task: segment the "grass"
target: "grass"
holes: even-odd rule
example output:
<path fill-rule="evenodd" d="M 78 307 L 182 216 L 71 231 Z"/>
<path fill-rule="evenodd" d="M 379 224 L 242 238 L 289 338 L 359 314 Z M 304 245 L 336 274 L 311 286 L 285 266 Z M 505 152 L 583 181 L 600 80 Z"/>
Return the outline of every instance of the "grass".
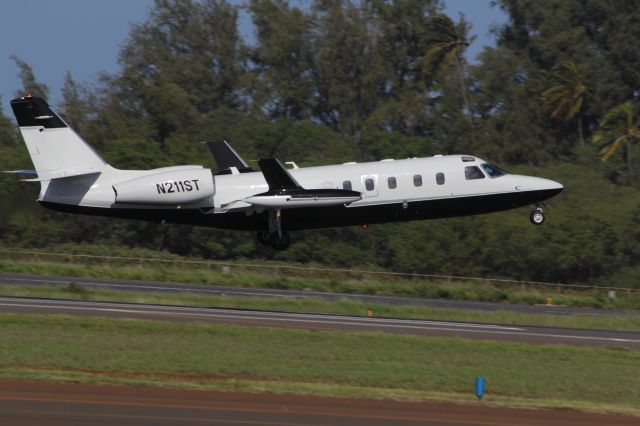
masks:
<path fill-rule="evenodd" d="M 534 304 L 545 303 L 549 297 L 557 304 L 569 306 L 627 309 L 640 309 L 640 292 L 618 292 L 617 299 L 609 299 L 603 290 L 573 290 L 556 287 L 540 287 L 477 281 L 473 282 L 399 278 L 391 276 L 377 278 L 357 273 L 319 273 L 314 276 L 296 276 L 302 272 L 280 270 L 275 267 L 268 270 L 256 270 L 242 266 L 231 266 L 230 273 L 223 273 L 217 266 L 213 268 L 145 262 L 116 264 L 106 262 L 81 264 L 18 259 L 0 260 L 0 272 L 26 273 L 78 277 L 91 277 L 225 285 L 233 286 L 358 294 L 384 295 L 440 299 L 485 301 L 520 304 Z"/>
<path fill-rule="evenodd" d="M 161 293 L 120 291 L 97 289 L 80 285 L 72 282 L 68 284 L 39 286 L 9 285 L 0 285 L 0 296 L 39 297 L 55 299 L 64 299 L 142 303 L 207 307 L 252 309 L 282 311 L 328 313 L 365 316 L 370 308 L 377 317 L 407 318 L 519 325 L 530 325 L 629 331 L 640 331 L 640 315 L 619 315 L 603 316 L 536 314 L 507 311 L 479 311 L 418 306 L 402 306 L 341 299 L 337 301 L 328 301 L 314 297 L 292 298 L 280 298 L 213 296 L 190 293 Z"/>
<path fill-rule="evenodd" d="M 481 374 L 487 378 L 486 403 L 576 409 L 640 414 L 640 353 L 618 348 L 591 348 L 556 345 L 540 345 L 358 332 L 332 332 L 172 322 L 0 313 L 0 378 L 122 384 L 126 385 L 147 384 L 164 387 L 294 393 L 355 397 L 472 401 L 474 376 Z"/>

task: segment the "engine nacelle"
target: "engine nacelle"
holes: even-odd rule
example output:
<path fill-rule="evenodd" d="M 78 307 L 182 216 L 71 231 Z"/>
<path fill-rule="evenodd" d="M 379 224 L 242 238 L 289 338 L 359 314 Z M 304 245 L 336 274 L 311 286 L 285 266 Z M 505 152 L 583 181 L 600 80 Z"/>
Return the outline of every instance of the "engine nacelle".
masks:
<path fill-rule="evenodd" d="M 179 205 L 190 204 L 213 196 L 215 191 L 212 173 L 209 169 L 199 168 L 188 170 L 176 170 L 153 173 L 127 181 L 113 185 L 116 203 L 167 205 Z"/>

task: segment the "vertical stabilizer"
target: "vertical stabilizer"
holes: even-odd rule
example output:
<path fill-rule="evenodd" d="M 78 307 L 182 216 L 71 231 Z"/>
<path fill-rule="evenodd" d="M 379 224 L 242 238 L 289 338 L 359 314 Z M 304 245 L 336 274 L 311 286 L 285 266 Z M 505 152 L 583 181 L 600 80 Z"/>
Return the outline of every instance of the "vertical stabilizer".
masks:
<path fill-rule="evenodd" d="M 56 114 L 42 98 L 28 96 L 12 100 L 11 105 L 38 176 L 41 180 L 45 179 L 68 176 L 84 173 L 102 171 L 108 167 L 107 163 L 72 129 Z"/>

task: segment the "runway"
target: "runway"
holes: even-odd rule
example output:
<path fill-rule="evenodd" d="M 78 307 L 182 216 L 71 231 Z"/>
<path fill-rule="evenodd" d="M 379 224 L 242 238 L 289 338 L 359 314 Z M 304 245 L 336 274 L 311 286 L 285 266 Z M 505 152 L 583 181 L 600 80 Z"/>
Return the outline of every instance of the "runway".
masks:
<path fill-rule="evenodd" d="M 562 410 L 534 410 L 483 406 L 479 403 L 462 404 L 379 400 L 326 398 L 314 396 L 255 394 L 228 392 L 173 390 L 143 387 L 121 387 L 33 382 L 0 381 L 0 411 L 3 424 L 30 426 L 43 424 L 52 425 L 79 425 L 94 424 L 117 425 L 281 425 L 286 426 L 309 425 L 356 425 L 379 426 L 383 425 L 472 426 L 554 426 L 637 425 L 638 417 L 593 414 Z M 0 297 L 0 312 L 79 315 L 156 320 L 236 324 L 249 326 L 280 327 L 335 331 L 343 330 L 498 340 L 542 344 L 558 344 L 618 347 L 640 350 L 640 333 L 543 327 L 511 326 L 454 322 L 358 317 L 351 316 L 136 304 Z M 96 280 L 95 286 L 118 286 L 122 289 L 141 291 L 185 291 L 183 285 Z M 5 273 L 0 278 L 0 282 L 37 280 L 42 285 L 66 278 L 31 277 L 19 276 L 7 277 Z M 207 286 L 188 286 L 187 291 L 218 291 Z M 256 297 L 253 289 L 229 288 L 238 292 L 249 292 L 248 297 Z M 79 285 L 91 285 L 84 279 L 71 279 Z M 272 297 L 287 297 L 289 292 L 275 292 Z M 69 284 L 69 278 L 56 284 Z"/>
<path fill-rule="evenodd" d="M 365 317 L 338 315 L 209 308 L 121 303 L 54 300 L 45 299 L 0 297 L 0 312 L 18 312 L 48 314 L 62 314 L 175 321 L 192 321 L 273 327 L 285 327 L 305 329 L 338 331 L 342 330 L 469 338 L 545 344 L 558 344 L 615 347 L 624 347 L 634 350 L 640 350 L 640 333 L 547 327 L 519 326 L 456 322 Z"/>
<path fill-rule="evenodd" d="M 387 304 L 405 306 L 425 306 L 437 308 L 447 308 L 482 311 L 512 311 L 524 313 L 536 313 L 560 315 L 622 315 L 639 316 L 640 312 L 606 309 L 565 307 L 557 306 L 539 306 L 484 302 L 390 296 L 384 296 L 308 291 L 282 290 L 201 284 L 172 283 L 152 281 L 107 279 L 97 278 L 50 276 L 28 274 L 0 273 L 0 284 L 11 284 L 37 286 L 42 285 L 66 285 L 70 283 L 88 287 L 127 291 L 169 293 L 192 293 L 215 296 L 223 294 L 229 296 L 239 297 L 284 298 L 303 298 L 312 297 L 330 301 L 343 299 L 373 303 Z"/>
<path fill-rule="evenodd" d="M 583 413 L 570 411 L 517 409 L 484 406 L 480 403 L 461 404 L 426 402 L 404 402 L 384 400 L 349 399 L 304 396 L 205 391 L 173 390 L 143 387 L 119 387 L 94 385 L 11 382 L 0 382 L 0 411 L 3 423 L 15 426 L 31 426 L 45 424 L 49 426 L 102 424 L 107 425 L 237 425 L 326 426 L 330 425 L 375 426 L 389 425 L 406 426 L 422 425 L 431 426 L 587 426 L 613 425 L 628 426 L 639 424 L 637 417 Z"/>

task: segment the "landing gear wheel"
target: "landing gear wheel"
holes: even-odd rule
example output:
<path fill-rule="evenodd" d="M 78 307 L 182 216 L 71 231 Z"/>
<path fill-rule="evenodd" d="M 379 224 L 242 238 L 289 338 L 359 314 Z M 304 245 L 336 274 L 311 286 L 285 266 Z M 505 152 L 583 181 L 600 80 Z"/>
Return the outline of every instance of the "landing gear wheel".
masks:
<path fill-rule="evenodd" d="M 532 224 L 536 225 L 540 225 L 545 222 L 545 217 L 542 209 L 538 208 L 538 209 L 533 210 L 530 215 L 530 220 Z"/>
<path fill-rule="evenodd" d="M 257 234 L 257 239 L 259 243 L 263 245 L 268 246 L 272 244 L 272 234 L 267 231 L 259 231 Z"/>
<path fill-rule="evenodd" d="M 280 236 L 277 232 L 272 234 L 271 235 L 271 241 L 270 243 L 273 248 L 280 251 L 287 249 L 290 245 L 291 241 L 288 233 L 283 231 Z"/>

